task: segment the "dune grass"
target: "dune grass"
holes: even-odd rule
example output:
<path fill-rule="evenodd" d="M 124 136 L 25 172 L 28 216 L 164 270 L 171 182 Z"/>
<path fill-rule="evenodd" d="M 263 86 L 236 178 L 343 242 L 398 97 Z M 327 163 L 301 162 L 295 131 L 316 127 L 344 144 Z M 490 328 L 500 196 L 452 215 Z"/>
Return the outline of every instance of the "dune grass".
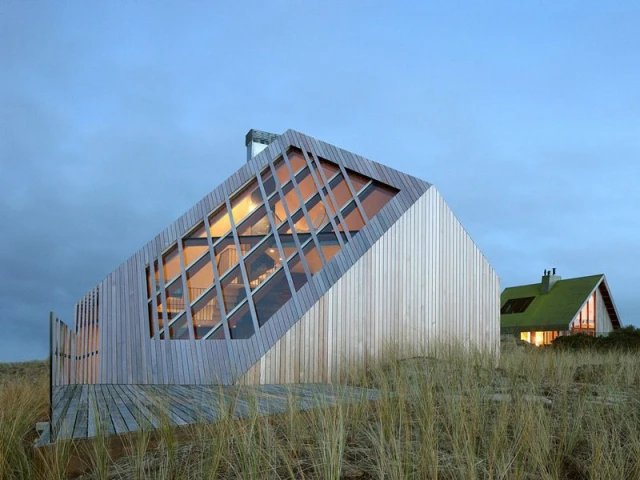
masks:
<path fill-rule="evenodd" d="M 124 457 L 112 461 L 105 438 L 98 438 L 85 453 L 89 469 L 79 478 L 351 478 L 536 479 L 577 478 L 620 479 L 640 478 L 640 356 L 632 353 L 516 349 L 502 353 L 498 366 L 491 358 L 478 354 L 452 353 L 439 358 L 419 357 L 399 361 L 392 353 L 372 368 L 347 373 L 345 381 L 353 385 L 379 389 L 383 395 L 379 401 L 346 403 L 337 407 L 303 412 L 292 409 L 276 417 L 264 418 L 253 408 L 245 419 L 236 419 L 229 415 L 214 424 L 200 424 L 189 428 L 188 441 L 164 424 L 150 442 L 150 432 L 141 432 L 129 438 Z M 0 384 L 0 478 L 62 478 L 69 447 L 62 444 L 55 449 L 56 456 L 36 465 L 32 448 L 34 424 L 47 418 L 47 374 L 32 374 L 26 367 L 8 377 L 1 374 L 6 366 L 0 367 Z"/>

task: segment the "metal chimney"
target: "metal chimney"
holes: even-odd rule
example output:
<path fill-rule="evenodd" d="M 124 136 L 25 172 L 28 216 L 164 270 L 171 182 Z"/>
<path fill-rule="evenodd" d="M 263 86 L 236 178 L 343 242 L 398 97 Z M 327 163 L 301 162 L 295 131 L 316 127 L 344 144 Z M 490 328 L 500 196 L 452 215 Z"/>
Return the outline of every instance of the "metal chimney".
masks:
<path fill-rule="evenodd" d="M 247 161 L 254 157 L 262 151 L 279 136 L 279 135 L 259 130 L 251 129 L 246 135 L 245 140 L 245 144 L 247 148 Z"/>

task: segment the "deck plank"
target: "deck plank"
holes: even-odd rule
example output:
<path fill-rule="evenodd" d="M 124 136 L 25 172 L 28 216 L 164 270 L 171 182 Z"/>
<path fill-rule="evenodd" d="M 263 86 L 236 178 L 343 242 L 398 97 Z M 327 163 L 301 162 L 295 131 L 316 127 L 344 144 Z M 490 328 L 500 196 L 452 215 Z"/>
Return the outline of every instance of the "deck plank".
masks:
<path fill-rule="evenodd" d="M 97 424 L 98 412 L 96 394 L 92 384 L 88 390 L 88 396 L 87 400 L 88 406 L 87 431 L 87 437 L 92 438 L 96 436 L 97 432 Z"/>
<path fill-rule="evenodd" d="M 126 426 L 126 431 L 130 432 L 139 430 L 139 426 L 134 416 L 135 410 L 133 413 L 128 409 L 120 395 L 119 390 L 113 385 L 109 385 L 107 389 L 116 407 Z"/>
<path fill-rule="evenodd" d="M 99 422 L 97 426 L 97 432 L 103 432 L 109 435 L 115 434 L 116 432 L 111 416 L 110 416 L 108 407 L 105 398 L 103 390 L 103 385 L 95 385 L 95 391 L 97 403 L 99 408 L 98 411 Z"/>
<path fill-rule="evenodd" d="M 147 393 L 151 395 L 154 399 L 154 404 L 160 413 L 165 415 L 167 420 L 174 425 L 187 425 L 189 424 L 194 420 L 189 418 L 186 414 L 177 409 L 172 400 L 170 395 L 171 385 L 156 386 L 155 384 L 146 386 Z"/>
<path fill-rule="evenodd" d="M 143 399 L 138 397 L 136 394 L 136 390 L 129 389 L 130 385 L 113 385 L 118 390 L 123 401 L 136 420 L 140 428 L 147 429 L 150 427 L 157 428 L 158 423 L 154 416 L 147 406 L 144 404 Z"/>
<path fill-rule="evenodd" d="M 255 414 L 265 416 L 283 413 L 292 408 L 303 410 L 331 407 L 343 402 L 350 403 L 365 400 L 375 400 L 381 396 L 378 391 L 340 385 L 316 384 L 233 386 L 205 385 L 97 385 L 72 385 L 56 388 L 53 393 L 52 429 L 44 432 L 34 446 L 43 446 L 60 440 L 90 438 L 103 434 L 110 435 L 139 431 L 143 429 L 182 426 L 198 423 L 213 423 L 229 415 L 239 419 Z"/>
<path fill-rule="evenodd" d="M 151 424 L 153 428 L 160 428 L 160 417 L 158 412 L 154 405 L 155 405 L 154 401 L 147 393 L 144 389 L 138 386 L 128 385 L 120 385 L 121 388 L 128 391 L 132 399 L 134 399 L 136 403 L 135 403 L 138 409 L 147 419 Z"/>
<path fill-rule="evenodd" d="M 74 425 L 74 429 L 72 434 L 72 438 L 87 438 L 88 418 L 88 385 L 81 385 L 80 388 L 78 406 L 76 420 Z"/>
<path fill-rule="evenodd" d="M 65 412 L 64 412 L 60 428 L 56 436 L 57 440 L 73 439 L 74 426 L 76 421 L 80 399 L 81 390 L 80 386 L 76 385 L 72 392 L 71 397 Z"/>
<path fill-rule="evenodd" d="M 58 387 L 62 393 L 53 407 L 51 420 L 53 429 L 52 432 L 52 438 L 56 438 L 63 420 L 64 420 L 66 411 L 73 395 L 76 386 L 71 384 L 70 386 Z"/>
<path fill-rule="evenodd" d="M 105 403 L 117 434 L 125 433 L 129 431 L 127 427 L 126 423 L 123 418 L 110 391 L 109 385 L 103 385 L 102 388 L 103 396 L 104 394 Z"/>

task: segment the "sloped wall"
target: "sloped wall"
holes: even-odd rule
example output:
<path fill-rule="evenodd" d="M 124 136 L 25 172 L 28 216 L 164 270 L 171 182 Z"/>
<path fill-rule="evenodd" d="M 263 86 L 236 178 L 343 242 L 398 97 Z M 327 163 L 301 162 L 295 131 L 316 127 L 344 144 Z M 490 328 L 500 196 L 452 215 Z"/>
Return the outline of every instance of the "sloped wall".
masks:
<path fill-rule="evenodd" d="M 328 382 L 337 381 L 341 369 L 378 358 L 389 343 L 401 345 L 411 352 L 438 341 L 458 341 L 467 346 L 499 353 L 500 321 L 500 287 L 497 275 L 434 187 L 432 186 L 408 210 L 313 306 L 237 383 L 246 384 Z"/>
<path fill-rule="evenodd" d="M 430 187 L 428 183 L 295 131 L 288 130 L 137 252 L 99 283 L 95 315 L 87 317 L 83 305 L 89 300 L 88 295 L 76 305 L 75 326 L 98 324 L 98 331 L 91 337 L 98 340 L 97 351 L 92 354 L 92 377 L 72 374 L 70 383 L 136 384 L 232 384 L 252 367 L 351 267 Z M 261 328 L 250 339 L 231 339 L 226 336 L 225 340 L 161 339 L 156 335 L 151 336 L 145 268 L 157 260 L 178 240 L 246 184 L 262 172 L 269 163 L 284 155 L 291 145 L 316 157 L 326 159 L 377 181 L 397 188 L 399 192 L 359 233 L 318 272 Z"/>

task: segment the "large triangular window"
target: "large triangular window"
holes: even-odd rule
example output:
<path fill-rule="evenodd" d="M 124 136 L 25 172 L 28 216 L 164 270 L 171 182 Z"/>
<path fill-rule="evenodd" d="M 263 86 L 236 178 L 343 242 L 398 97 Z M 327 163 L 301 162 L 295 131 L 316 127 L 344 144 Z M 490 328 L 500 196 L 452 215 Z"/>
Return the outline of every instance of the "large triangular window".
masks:
<path fill-rule="evenodd" d="M 398 190 L 309 153 L 291 148 L 204 219 L 146 269 L 148 308 L 151 336 L 162 339 L 244 339 L 252 336 L 317 273 L 397 194 Z"/>

